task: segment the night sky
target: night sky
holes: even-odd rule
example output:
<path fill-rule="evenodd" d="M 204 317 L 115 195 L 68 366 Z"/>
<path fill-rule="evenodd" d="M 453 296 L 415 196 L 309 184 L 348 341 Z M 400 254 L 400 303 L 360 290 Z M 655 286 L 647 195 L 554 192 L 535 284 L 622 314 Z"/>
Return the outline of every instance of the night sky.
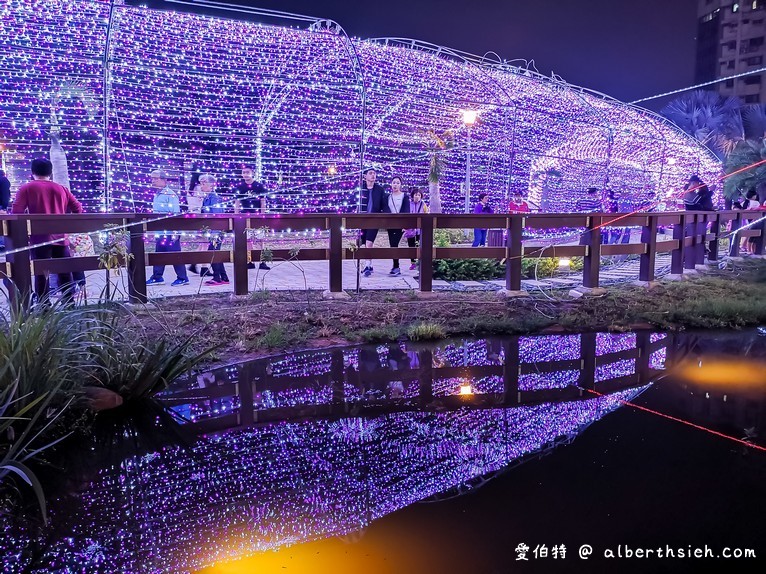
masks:
<path fill-rule="evenodd" d="M 569 82 L 602 92 L 621 100 L 628 101 L 691 85 L 693 78 L 696 24 L 696 0 L 391 0 L 377 1 L 341 0 L 229 0 L 233 3 L 334 19 L 352 36 L 364 38 L 391 37 L 413 38 L 480 55 L 492 50 L 505 59 L 533 59 L 538 70 L 545 75 L 555 72 Z M 146 3 L 152 7 L 163 6 L 170 9 L 189 10 L 189 7 L 157 0 Z M 665 99 L 643 104 L 656 110 L 669 101 Z M 232 17 L 246 17 L 227 12 L 220 14 Z M 280 23 L 269 19 L 261 19 L 265 23 Z"/>

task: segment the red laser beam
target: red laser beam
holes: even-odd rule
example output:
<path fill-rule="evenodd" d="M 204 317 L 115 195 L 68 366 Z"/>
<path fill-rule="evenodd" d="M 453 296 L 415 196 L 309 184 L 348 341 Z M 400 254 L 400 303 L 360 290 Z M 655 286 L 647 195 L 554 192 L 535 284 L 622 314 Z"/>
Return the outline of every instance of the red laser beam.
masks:
<path fill-rule="evenodd" d="M 674 417 L 646 407 L 641 406 L 631 402 L 618 399 L 621 404 L 670 420 L 677 422 L 696 429 L 704 431 L 713 435 L 727 439 L 751 448 L 766 452 L 766 447 L 743 440 L 708 428 L 677 417 Z M 608 396 L 591 389 L 581 389 L 600 397 Z"/>

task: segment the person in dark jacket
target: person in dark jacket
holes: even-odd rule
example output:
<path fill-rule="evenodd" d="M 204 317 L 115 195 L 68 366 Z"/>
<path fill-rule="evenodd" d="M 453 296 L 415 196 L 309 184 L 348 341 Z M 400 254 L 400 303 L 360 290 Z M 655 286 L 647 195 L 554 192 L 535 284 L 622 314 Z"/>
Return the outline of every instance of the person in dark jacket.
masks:
<path fill-rule="evenodd" d="M 382 186 L 376 182 L 376 171 L 372 168 L 365 170 L 364 177 L 364 182 L 362 186 L 360 198 L 360 213 L 385 213 L 387 199 L 387 195 Z M 361 229 L 360 246 L 363 247 L 372 248 L 378 233 L 379 229 Z M 369 277 L 373 272 L 372 260 L 367 260 L 364 268 L 362 272 L 365 277 Z"/>
<path fill-rule="evenodd" d="M 10 199 L 11 195 L 10 191 L 11 187 L 9 179 L 6 176 L 5 171 L 0 170 L 0 213 L 8 211 L 10 204 Z"/>
<path fill-rule="evenodd" d="M 684 188 L 685 192 L 683 198 L 685 209 L 687 211 L 715 211 L 712 199 L 712 193 L 706 184 L 705 185 L 697 175 L 692 175 Z"/>

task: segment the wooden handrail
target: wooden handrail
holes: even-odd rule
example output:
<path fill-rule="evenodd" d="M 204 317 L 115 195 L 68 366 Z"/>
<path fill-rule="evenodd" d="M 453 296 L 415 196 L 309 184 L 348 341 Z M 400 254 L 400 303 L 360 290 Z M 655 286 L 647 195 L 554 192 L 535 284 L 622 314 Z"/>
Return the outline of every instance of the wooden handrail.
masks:
<path fill-rule="evenodd" d="M 583 286 L 598 287 L 601 255 L 638 254 L 641 259 L 639 278 L 642 282 L 655 279 L 654 260 L 657 253 L 671 252 L 671 272 L 679 274 L 703 263 L 707 244 L 710 261 L 718 259 L 719 245 L 727 224 L 734 231 L 765 216 L 763 211 L 721 211 L 715 212 L 600 213 L 469 214 L 232 214 L 160 216 L 146 214 L 0 215 L 0 232 L 6 239 L 7 262 L 0 265 L 0 277 L 14 282 L 21 294 L 31 293 L 33 273 L 57 272 L 63 269 L 61 261 L 41 259 L 31 262 L 31 236 L 55 233 L 91 233 L 104 230 L 107 225 L 124 225 L 130 230 L 129 250 L 134 258 L 128 264 L 130 301 L 147 301 L 145 266 L 152 264 L 207 263 L 211 261 L 234 263 L 234 293 L 241 295 L 248 293 L 247 260 L 258 261 L 261 256 L 261 246 L 248 242 L 247 230 L 298 231 L 313 230 L 329 233 L 329 245 L 303 249 L 291 255 L 287 249 L 272 250 L 274 258 L 329 261 L 329 291 L 342 292 L 343 259 L 376 258 L 417 258 L 421 260 L 420 291 L 431 291 L 433 282 L 432 264 L 435 258 L 504 258 L 507 264 L 506 287 L 510 292 L 521 290 L 521 257 L 584 256 Z M 145 235 L 166 231 L 195 232 L 205 229 L 234 232 L 231 251 L 145 253 Z M 421 233 L 421 247 L 410 247 L 358 249 L 342 243 L 344 229 L 419 228 Z M 502 229 L 507 236 L 503 244 L 483 248 L 436 247 L 434 233 L 442 229 L 463 229 L 476 227 Z M 522 245 L 524 232 L 558 227 L 575 233 L 584 228 L 579 245 Z M 602 245 L 602 234 L 616 227 L 641 227 L 640 243 Z M 755 254 L 764 253 L 764 226 L 762 222 L 738 233 L 730 248 L 730 255 L 738 255 L 740 237 L 755 237 Z M 98 258 L 79 258 L 70 268 L 86 271 L 98 269 Z M 673 240 L 657 241 L 658 228 L 672 226 Z"/>

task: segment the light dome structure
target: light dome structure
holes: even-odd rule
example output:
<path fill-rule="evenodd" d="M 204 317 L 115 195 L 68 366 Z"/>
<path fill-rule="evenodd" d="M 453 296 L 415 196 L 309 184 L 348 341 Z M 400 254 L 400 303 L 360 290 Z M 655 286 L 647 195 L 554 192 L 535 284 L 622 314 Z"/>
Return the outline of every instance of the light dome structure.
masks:
<path fill-rule="evenodd" d="M 455 143 L 441 152 L 446 165 L 439 185 L 444 212 L 462 212 L 465 200 L 466 172 L 470 170 L 471 201 L 485 191 L 501 206 L 513 191 L 527 193 L 531 204 L 544 211 L 569 212 L 588 187 L 614 190 L 623 209 L 641 208 L 676 194 L 692 173 L 709 182 L 719 175 L 720 163 L 707 149 L 653 113 L 492 58 L 482 58 L 408 39 L 350 39 L 335 22 L 255 10 L 247 21 L 221 17 L 238 13 L 220 11 L 218 15 L 156 10 L 109 0 L 8 0 L 0 8 L 0 35 L 4 72 L 0 78 L 0 139 L 3 163 L 16 184 L 25 179 L 30 157 L 49 152 L 52 131 L 61 141 L 73 190 L 89 211 L 144 211 L 150 206 L 149 171 L 160 166 L 172 175 L 175 187 L 186 189 L 193 171 L 214 172 L 224 193 L 238 179 L 240 165 L 250 162 L 271 193 L 270 209 L 283 212 L 354 212 L 362 169 L 373 166 L 385 183 L 394 175 L 403 176 L 406 186 L 426 186 L 435 135 Z M 465 126 L 462 111 L 477 111 L 476 124 Z M 184 10 L 186 2 L 171 4 Z"/>

